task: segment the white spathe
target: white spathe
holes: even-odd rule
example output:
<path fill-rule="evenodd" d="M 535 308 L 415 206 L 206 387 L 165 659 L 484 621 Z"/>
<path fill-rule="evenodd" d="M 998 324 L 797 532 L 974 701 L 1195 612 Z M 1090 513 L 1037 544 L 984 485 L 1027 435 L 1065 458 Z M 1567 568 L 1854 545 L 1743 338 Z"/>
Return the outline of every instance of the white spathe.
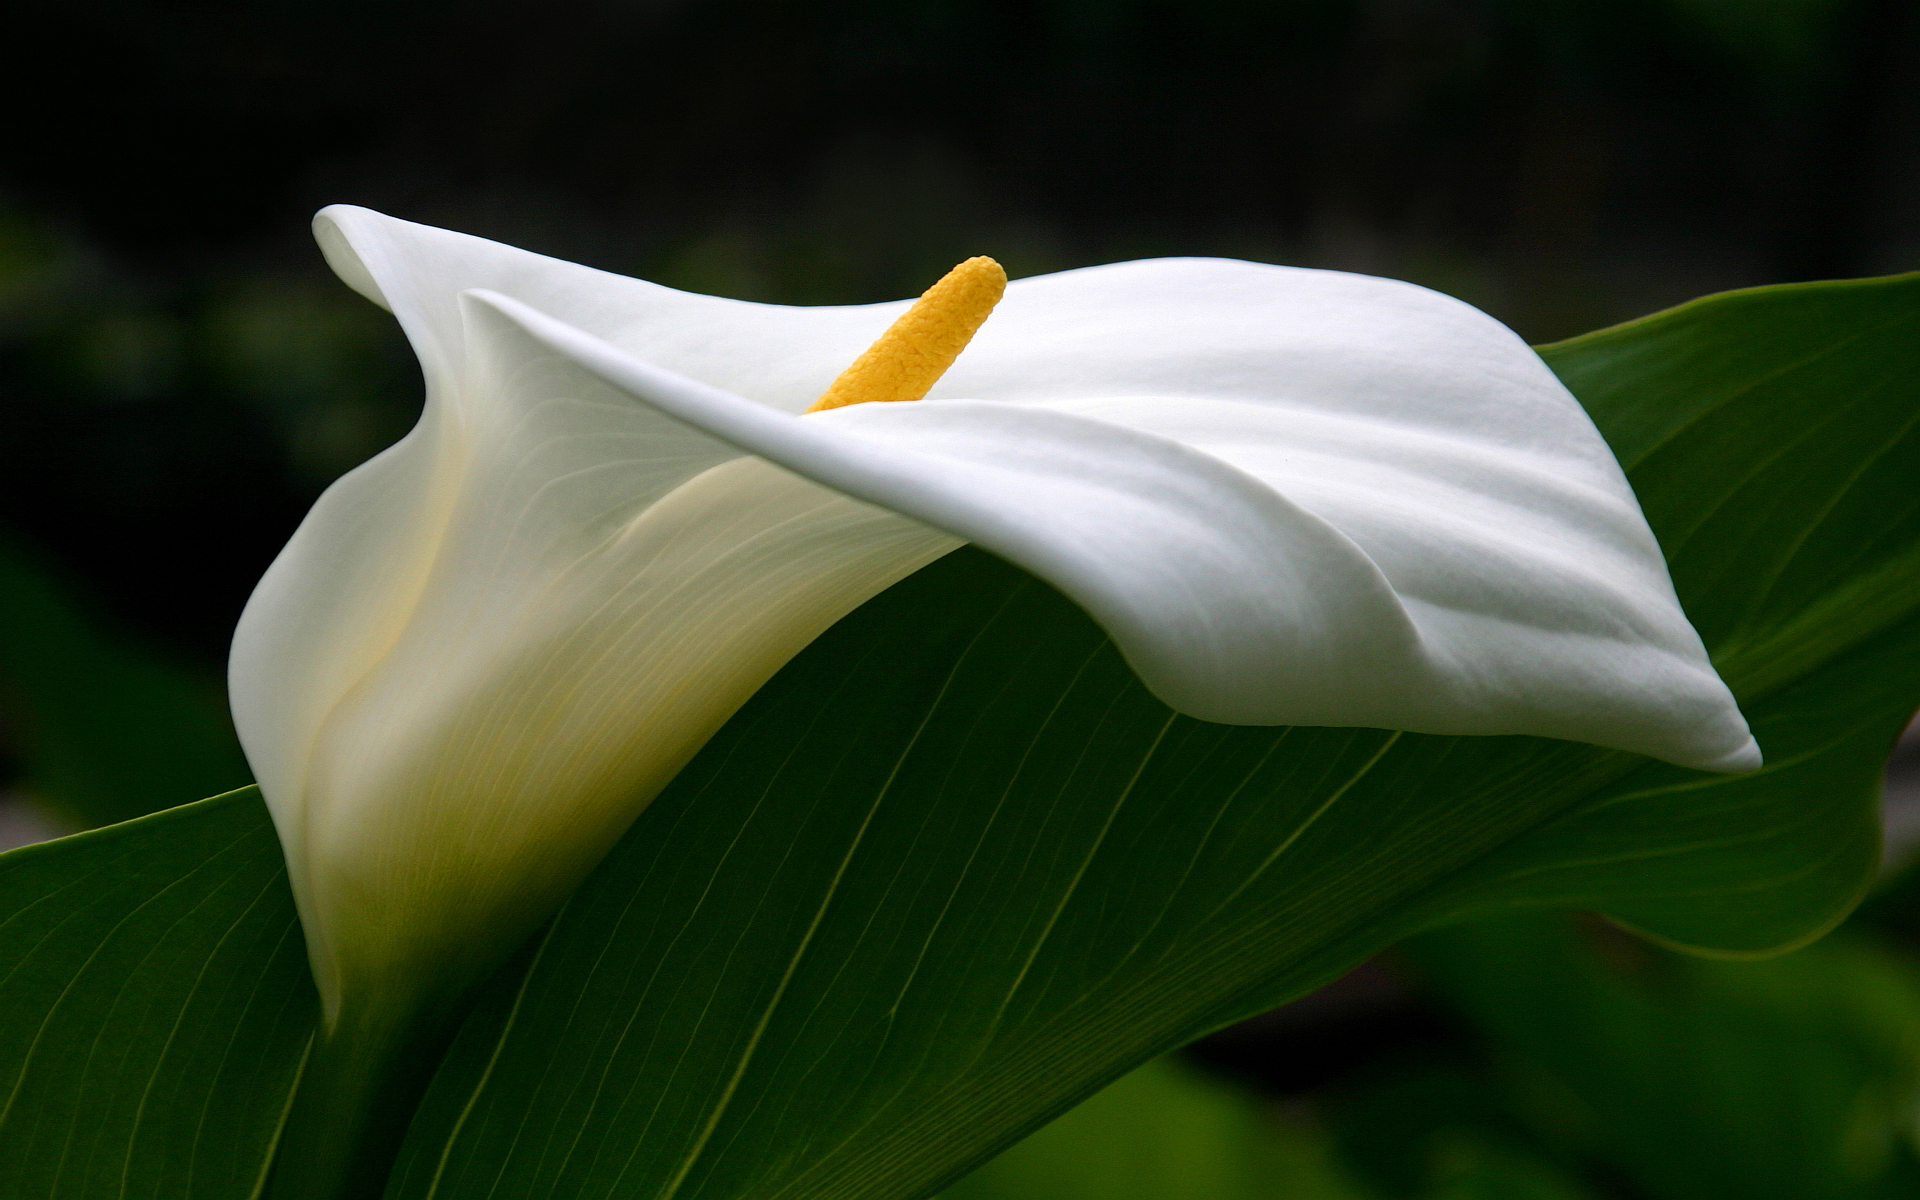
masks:
<path fill-rule="evenodd" d="M 318 238 L 341 277 L 396 315 L 422 360 L 428 401 L 417 428 L 326 492 L 257 589 L 236 633 L 230 682 L 241 737 L 279 829 L 330 1019 L 365 995 L 462 985 L 545 916 L 717 727 L 781 665 L 842 615 L 919 567 L 971 540 L 1048 580 L 1099 619 L 1155 694 L 1186 714 L 1224 723 L 1374 726 L 1440 734 L 1531 734 L 1593 742 L 1716 771 L 1756 767 L 1759 750 L 1676 601 L 1661 555 L 1615 460 L 1577 403 L 1522 340 L 1478 310 L 1434 292 L 1382 278 L 1218 260 L 1145 260 L 1020 280 L 927 400 L 800 414 L 908 303 L 793 309 L 692 295 L 355 208 L 332 207 L 317 218 Z"/>

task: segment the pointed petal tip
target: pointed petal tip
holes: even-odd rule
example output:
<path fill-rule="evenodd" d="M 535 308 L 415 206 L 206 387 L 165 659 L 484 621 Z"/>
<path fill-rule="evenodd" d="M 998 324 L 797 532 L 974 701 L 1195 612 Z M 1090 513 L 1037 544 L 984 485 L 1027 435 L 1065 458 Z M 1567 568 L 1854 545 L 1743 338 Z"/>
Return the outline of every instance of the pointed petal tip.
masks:
<path fill-rule="evenodd" d="M 314 236 L 327 262 L 339 278 L 355 291 L 388 311 L 394 310 L 363 258 L 364 245 L 356 245 L 352 230 L 357 226 L 363 227 L 371 222 L 393 220 L 372 210 L 350 205 L 335 204 L 324 207 L 313 218 Z"/>
<path fill-rule="evenodd" d="M 1685 764 L 1704 771 L 1726 774 L 1746 773 L 1757 770 L 1764 765 L 1764 756 L 1756 741 L 1750 736 L 1743 746 L 1714 758 Z"/>

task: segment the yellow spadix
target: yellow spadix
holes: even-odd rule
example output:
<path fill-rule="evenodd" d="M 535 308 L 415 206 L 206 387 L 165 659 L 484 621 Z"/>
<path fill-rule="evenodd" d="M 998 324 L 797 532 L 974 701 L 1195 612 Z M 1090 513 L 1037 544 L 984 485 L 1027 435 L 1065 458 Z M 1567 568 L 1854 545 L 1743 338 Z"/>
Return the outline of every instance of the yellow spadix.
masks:
<path fill-rule="evenodd" d="M 955 361 L 1002 297 L 1008 280 L 1004 270 L 993 258 L 977 256 L 960 263 L 933 285 L 830 385 L 806 411 L 821 411 L 858 403 L 920 400 Z"/>

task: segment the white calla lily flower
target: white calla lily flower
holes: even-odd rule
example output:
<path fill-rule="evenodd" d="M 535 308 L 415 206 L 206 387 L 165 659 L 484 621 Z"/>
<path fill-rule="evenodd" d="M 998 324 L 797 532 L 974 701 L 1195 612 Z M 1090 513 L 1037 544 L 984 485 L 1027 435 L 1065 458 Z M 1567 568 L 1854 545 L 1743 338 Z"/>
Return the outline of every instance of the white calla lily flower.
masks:
<path fill-rule="evenodd" d="M 330 488 L 259 585 L 234 640 L 231 689 L 239 731 L 282 838 L 330 1023 L 358 1005 L 466 985 L 545 917 L 718 726 L 788 659 L 854 607 L 935 558 L 972 541 L 1048 580 L 1101 622 L 1152 691 L 1180 712 L 1218 722 L 1382 727 L 1438 734 L 1530 734 L 1592 742 L 1716 771 L 1758 765 L 1748 728 L 1676 601 L 1661 555 L 1617 463 L 1577 403 L 1521 339 L 1470 306 L 1413 285 L 1357 275 L 1217 260 L 1128 262 L 1019 281 L 924 401 L 805 410 L 908 305 L 794 308 L 697 296 L 366 211 L 336 206 L 316 222 L 328 259 L 351 285 L 395 313 L 421 358 L 426 412 L 410 435 Z"/>

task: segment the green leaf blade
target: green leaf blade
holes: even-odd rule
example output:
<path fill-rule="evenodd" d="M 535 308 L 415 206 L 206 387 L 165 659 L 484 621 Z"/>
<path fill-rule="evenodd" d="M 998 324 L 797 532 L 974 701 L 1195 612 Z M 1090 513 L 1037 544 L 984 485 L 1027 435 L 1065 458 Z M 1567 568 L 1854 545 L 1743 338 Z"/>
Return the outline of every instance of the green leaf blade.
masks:
<path fill-rule="evenodd" d="M 1377 730 L 1245 730 L 1177 718 L 1145 692 L 1085 615 L 1005 565 L 968 550 L 919 575 L 813 646 L 755 700 L 648 812 L 559 920 L 514 1008 L 516 1027 L 471 1025 L 425 1107 L 392 1194 L 858 1195 L 895 1178 L 932 1188 L 1018 1130 L 1057 1112 L 1134 1060 L 1307 989 L 1388 934 L 1383 919 L 1474 858 L 1532 825 L 1543 773 L 1573 798 L 1640 759 L 1543 739 L 1426 739 Z M 945 671 L 861 673 L 862 663 L 950 661 Z M 948 658 L 928 652 L 928 623 L 952 623 Z M 1460 794 L 1455 770 L 1471 770 L 1486 786 Z M 933 601 L 963 595 L 990 617 Z"/>
<path fill-rule="evenodd" d="M 1544 356 L 1587 408 L 1623 463 L 1666 555 L 1681 599 L 1721 670 L 1744 701 L 1799 677 L 1844 648 L 1891 626 L 1913 610 L 1920 562 L 1920 406 L 1913 381 L 1920 378 L 1920 273 L 1881 279 L 1781 285 L 1707 297 L 1648 318 L 1541 348 Z"/>
<path fill-rule="evenodd" d="M 133 822 L 0 855 L 0 1159 L 8 1163 L 0 1196 L 52 1200 L 251 1197 L 260 1184 L 313 1027 L 315 999 L 273 832 L 252 788 Z"/>
<path fill-rule="evenodd" d="M 870 603 L 789 664 L 654 804 L 553 925 L 529 974 L 504 976 L 457 1042 L 409 1137 L 390 1200 L 503 1196 L 807 1199 L 924 1195 L 1151 1055 L 1301 993 L 1400 936 L 1494 907 L 1594 903 L 1669 939 L 1735 954 L 1771 950 L 1818 933 L 1852 906 L 1872 869 L 1876 837 L 1863 783 L 1920 691 L 1907 669 L 1920 631 L 1920 531 L 1888 490 L 1919 454 L 1888 373 L 1903 362 L 1904 284 L 1762 296 L 1778 345 L 1753 346 L 1749 298 L 1726 297 L 1548 351 L 1629 461 L 1686 602 L 1731 673 L 1776 767 L 1756 777 L 1709 777 L 1590 747 L 1525 738 L 1450 739 L 1361 730 L 1238 730 L 1175 718 L 1143 691 L 1086 617 L 1053 593 L 975 551 L 960 551 Z M 1848 620 L 1841 600 L 1880 597 L 1871 620 Z M 1831 403 L 1821 387 L 1873 380 Z M 1781 450 L 1782 429 L 1806 433 L 1799 453 Z M 1759 564 L 1743 592 L 1731 563 Z M 1702 394 L 1707 369 L 1732 373 Z"/>

